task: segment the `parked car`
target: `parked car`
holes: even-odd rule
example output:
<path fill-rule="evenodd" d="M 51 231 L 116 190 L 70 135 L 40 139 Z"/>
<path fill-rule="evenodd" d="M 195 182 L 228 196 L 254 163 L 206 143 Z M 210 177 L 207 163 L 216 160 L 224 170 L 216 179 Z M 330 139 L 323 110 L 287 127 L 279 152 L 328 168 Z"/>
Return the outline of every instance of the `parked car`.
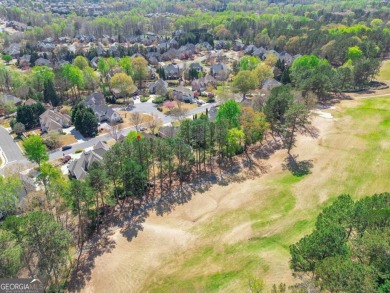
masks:
<path fill-rule="evenodd" d="M 68 150 L 72 148 L 72 146 L 68 145 L 66 145 L 62 147 L 62 151 L 64 151 Z"/>
<path fill-rule="evenodd" d="M 198 105 L 202 105 L 206 103 L 205 102 L 201 100 L 198 100 L 197 103 Z"/>

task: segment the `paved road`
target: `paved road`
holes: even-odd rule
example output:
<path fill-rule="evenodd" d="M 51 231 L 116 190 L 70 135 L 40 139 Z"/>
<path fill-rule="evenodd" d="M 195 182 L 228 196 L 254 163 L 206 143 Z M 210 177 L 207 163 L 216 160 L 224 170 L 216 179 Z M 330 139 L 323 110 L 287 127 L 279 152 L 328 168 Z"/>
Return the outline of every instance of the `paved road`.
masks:
<path fill-rule="evenodd" d="M 49 159 L 52 160 L 60 158 L 65 154 L 66 155 L 74 153 L 78 149 L 84 149 L 95 146 L 99 141 L 107 141 L 111 139 L 110 133 L 104 135 L 98 136 L 87 140 L 83 142 L 73 144 L 71 149 L 66 151 L 61 151 L 61 150 L 49 153 Z M 156 109 L 155 105 L 150 103 L 142 103 L 136 104 L 132 112 L 151 113 L 156 113 L 161 118 L 164 125 L 172 123 L 172 117 L 165 115 L 158 111 Z M 188 113 L 188 117 L 192 117 L 193 115 L 201 113 L 206 111 L 206 108 L 210 109 L 214 104 L 207 104 L 200 107 L 192 109 Z M 125 136 L 131 131 L 136 129 L 134 127 L 130 127 L 125 129 L 120 132 Z"/>
<path fill-rule="evenodd" d="M 8 131 L 4 128 L 0 126 L 0 146 L 3 151 L 4 155 L 5 155 L 8 162 L 9 163 L 16 161 L 22 161 L 24 162 L 26 160 L 21 151 L 17 145 L 14 141 L 11 135 L 9 135 Z"/>

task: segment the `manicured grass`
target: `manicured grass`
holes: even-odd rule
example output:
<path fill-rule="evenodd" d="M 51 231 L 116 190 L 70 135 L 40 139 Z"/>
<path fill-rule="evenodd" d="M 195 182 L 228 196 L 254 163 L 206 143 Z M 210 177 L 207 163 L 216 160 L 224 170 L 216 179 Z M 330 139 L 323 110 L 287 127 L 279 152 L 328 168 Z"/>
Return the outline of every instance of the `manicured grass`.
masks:
<path fill-rule="evenodd" d="M 379 75 L 377 76 L 378 80 L 383 81 L 390 81 L 390 60 L 385 60 L 387 61 L 383 61 L 381 69 Z"/>
<path fill-rule="evenodd" d="M 390 171 L 390 97 L 385 97 L 359 100 L 345 106 L 341 103 L 332 114 L 337 117 L 332 130 L 318 141 L 319 152 L 314 153 L 315 165 L 319 166 L 311 174 L 301 177 L 296 177 L 285 171 L 260 181 L 264 186 L 254 199 L 247 204 L 221 212 L 195 226 L 190 232 L 197 236 L 196 246 L 170 258 L 145 288 L 153 292 L 247 292 L 247 284 L 248 276 L 256 276 L 264 280 L 270 287 L 273 281 L 278 282 L 291 273 L 288 269 L 289 253 L 289 246 L 312 231 L 317 215 L 339 195 L 347 192 L 356 198 L 390 190 L 389 177 Z M 250 234 L 239 241 L 226 242 L 225 238 L 235 227 L 250 224 Z M 230 238 L 240 237 L 240 230 Z"/>

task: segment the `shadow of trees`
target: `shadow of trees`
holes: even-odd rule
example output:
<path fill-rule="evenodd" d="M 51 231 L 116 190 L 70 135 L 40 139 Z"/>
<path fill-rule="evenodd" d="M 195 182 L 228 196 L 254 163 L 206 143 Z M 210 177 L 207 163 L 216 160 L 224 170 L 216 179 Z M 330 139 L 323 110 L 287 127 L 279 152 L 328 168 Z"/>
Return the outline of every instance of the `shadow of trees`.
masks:
<path fill-rule="evenodd" d="M 313 166 L 312 160 L 305 160 L 299 161 L 297 160 L 298 156 L 299 155 L 289 155 L 284 161 L 283 165 L 282 163 L 283 170 L 288 170 L 295 176 L 299 177 L 310 174 L 311 173 L 311 169 Z"/>

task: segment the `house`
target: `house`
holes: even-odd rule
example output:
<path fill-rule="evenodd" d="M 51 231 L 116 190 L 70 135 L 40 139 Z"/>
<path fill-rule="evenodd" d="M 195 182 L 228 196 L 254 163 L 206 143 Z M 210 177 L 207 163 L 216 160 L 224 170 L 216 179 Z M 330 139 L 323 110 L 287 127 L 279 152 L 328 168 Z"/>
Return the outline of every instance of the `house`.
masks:
<path fill-rule="evenodd" d="M 159 129 L 158 136 L 162 137 L 163 138 L 172 138 L 176 137 L 179 132 L 180 128 L 179 127 L 169 126 L 164 126 Z"/>
<path fill-rule="evenodd" d="M 261 47 L 259 48 L 255 48 L 253 51 L 252 55 L 256 57 L 263 58 L 263 57 L 267 52 L 267 50 L 265 48 Z"/>
<path fill-rule="evenodd" d="M 103 94 L 101 93 L 94 93 L 90 95 L 89 95 L 84 102 L 85 103 L 87 107 L 91 108 L 95 114 L 96 117 L 99 122 L 102 122 L 106 121 L 110 123 L 115 122 L 120 122 L 121 118 L 119 114 L 111 108 L 106 105 L 105 104 L 105 98 Z"/>
<path fill-rule="evenodd" d="M 21 52 L 21 45 L 18 43 L 13 43 L 7 48 L 3 50 L 4 54 L 6 54 L 10 55 L 14 58 L 18 58 Z"/>
<path fill-rule="evenodd" d="M 232 48 L 235 51 L 239 51 L 244 50 L 245 46 L 241 41 L 237 40 L 235 40 L 233 45 Z"/>
<path fill-rule="evenodd" d="M 279 54 L 279 60 L 284 63 L 284 65 L 288 67 L 291 66 L 294 60 L 294 57 L 288 53 L 284 51 Z"/>
<path fill-rule="evenodd" d="M 195 91 L 202 92 L 206 90 L 207 86 L 211 85 L 214 86 L 216 85 L 216 80 L 210 75 L 205 75 L 207 76 L 195 80 L 191 82 L 192 90 Z"/>
<path fill-rule="evenodd" d="M 21 58 L 20 56 L 19 62 L 19 66 L 21 67 L 26 66 L 30 66 L 31 55 L 27 54 L 23 55 Z"/>
<path fill-rule="evenodd" d="M 24 105 L 30 106 L 37 103 L 37 101 L 33 99 L 30 98 L 26 100 L 23 104 Z"/>
<path fill-rule="evenodd" d="M 252 54 L 257 48 L 255 45 L 251 44 L 252 45 L 248 45 L 245 49 L 244 53 L 247 54 Z"/>
<path fill-rule="evenodd" d="M 210 75 L 214 77 L 216 79 L 220 81 L 224 81 L 227 80 L 228 77 L 230 72 L 229 68 L 223 63 L 218 63 L 213 65 L 212 64 L 210 71 Z"/>
<path fill-rule="evenodd" d="M 203 72 L 203 67 L 198 63 L 191 63 L 189 67 L 190 71 L 192 68 L 192 70 L 196 70 L 198 72 Z"/>
<path fill-rule="evenodd" d="M 46 59 L 42 58 L 39 58 L 34 62 L 35 66 L 44 66 L 53 67 L 53 66 L 52 62 Z"/>
<path fill-rule="evenodd" d="M 168 93 L 168 83 L 165 81 L 161 79 L 160 79 L 155 82 L 149 84 L 149 90 L 150 94 L 155 94 L 159 95 L 164 96 Z"/>
<path fill-rule="evenodd" d="M 0 104 L 7 105 L 13 105 L 17 106 L 22 104 L 22 100 L 12 95 L 7 94 L 3 94 L 5 95 L 0 96 Z"/>
<path fill-rule="evenodd" d="M 164 70 L 165 79 L 171 80 L 174 79 L 179 79 L 180 73 L 179 67 L 178 66 L 173 64 L 168 64 L 170 65 L 167 65 L 163 68 Z"/>
<path fill-rule="evenodd" d="M 171 48 L 177 49 L 179 48 L 179 44 L 174 38 L 168 41 L 168 47 Z"/>
<path fill-rule="evenodd" d="M 44 113 L 39 116 L 39 120 L 41 127 L 42 132 L 44 132 L 57 131 L 62 132 L 63 128 L 68 128 L 71 124 L 71 119 L 68 115 L 62 114 L 56 111 L 52 110 L 46 110 Z"/>
<path fill-rule="evenodd" d="M 262 83 L 262 89 L 269 91 L 276 87 L 281 86 L 282 84 L 276 80 L 272 78 L 266 78 Z"/>
<path fill-rule="evenodd" d="M 104 154 L 108 151 L 109 148 L 108 145 L 100 141 L 94 146 L 93 150 L 86 152 L 82 153 L 79 159 L 73 161 L 69 164 L 68 168 L 70 175 L 74 177 L 78 180 L 82 180 L 86 177 L 87 173 L 93 162 L 102 162 Z"/>
<path fill-rule="evenodd" d="M 173 94 L 176 99 L 180 101 L 188 102 L 192 103 L 195 102 L 194 95 L 194 93 L 189 89 L 182 86 L 178 86 L 173 90 Z"/>

